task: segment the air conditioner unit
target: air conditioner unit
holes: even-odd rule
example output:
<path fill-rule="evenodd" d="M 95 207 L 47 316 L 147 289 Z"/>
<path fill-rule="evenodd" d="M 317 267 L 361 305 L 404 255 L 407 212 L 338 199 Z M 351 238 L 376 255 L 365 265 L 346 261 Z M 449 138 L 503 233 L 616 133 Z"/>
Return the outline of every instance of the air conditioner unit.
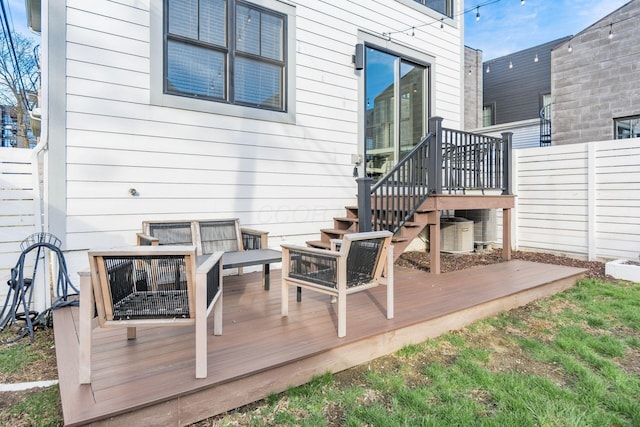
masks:
<path fill-rule="evenodd" d="M 473 222 L 464 218 L 454 217 L 442 217 L 440 225 L 441 252 L 456 253 L 460 253 L 473 252 L 474 248 L 473 232 L 474 228 Z"/>
<path fill-rule="evenodd" d="M 497 234 L 496 209 L 476 209 L 472 210 L 455 210 L 455 216 L 465 218 L 474 222 L 474 243 L 477 244 L 483 245 L 496 242 L 497 238 Z"/>

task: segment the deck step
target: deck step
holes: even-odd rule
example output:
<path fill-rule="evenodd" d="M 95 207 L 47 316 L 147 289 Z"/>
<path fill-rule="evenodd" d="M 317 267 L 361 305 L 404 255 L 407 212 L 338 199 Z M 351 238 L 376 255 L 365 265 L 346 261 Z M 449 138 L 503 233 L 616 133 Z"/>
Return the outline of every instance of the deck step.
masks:
<path fill-rule="evenodd" d="M 340 217 L 334 217 L 334 220 L 342 222 L 358 223 L 358 218 Z"/>
<path fill-rule="evenodd" d="M 337 229 L 322 229 L 321 232 L 326 234 L 329 235 L 343 236 L 345 234 L 353 233 L 353 231 L 351 230 Z"/>
<path fill-rule="evenodd" d="M 306 244 L 310 247 L 324 249 L 330 249 L 331 244 L 329 243 L 331 242 L 315 241 L 307 241 Z"/>
<path fill-rule="evenodd" d="M 421 227 L 423 226 L 423 224 L 416 222 L 410 222 L 408 221 L 404 223 L 404 227 L 410 228 Z"/>

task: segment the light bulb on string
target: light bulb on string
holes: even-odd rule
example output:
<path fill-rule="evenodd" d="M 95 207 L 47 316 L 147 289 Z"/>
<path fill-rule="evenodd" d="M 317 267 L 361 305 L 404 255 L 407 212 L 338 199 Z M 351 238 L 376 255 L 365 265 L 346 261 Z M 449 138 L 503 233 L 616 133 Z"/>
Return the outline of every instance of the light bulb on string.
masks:
<path fill-rule="evenodd" d="M 415 35 L 415 27 L 412 27 L 412 31 L 411 36 L 414 37 Z"/>
<path fill-rule="evenodd" d="M 567 50 L 569 51 L 567 52 L 572 52 L 573 48 L 572 48 L 571 44 L 569 44 Z"/>
<path fill-rule="evenodd" d="M 490 72 L 490 66 L 488 65 L 487 64 L 485 72 L 488 73 Z"/>
<path fill-rule="evenodd" d="M 445 18 L 441 18 L 440 21 L 440 29 L 443 30 L 444 28 L 443 19 Z"/>
<path fill-rule="evenodd" d="M 611 39 L 613 38 L 612 25 L 614 24 L 610 23 L 610 27 L 608 35 L 608 38 Z"/>
<path fill-rule="evenodd" d="M 539 60 L 538 54 L 536 53 L 534 58 L 534 62 L 536 62 L 536 64 Z"/>
<path fill-rule="evenodd" d="M 479 21 L 480 19 L 479 6 L 477 6 L 476 21 Z"/>
<path fill-rule="evenodd" d="M 512 69 L 513 67 L 512 61 L 510 59 L 509 65 L 509 69 Z"/>
<path fill-rule="evenodd" d="M 521 5 L 524 6 L 525 4 L 525 0 L 521 0 Z"/>

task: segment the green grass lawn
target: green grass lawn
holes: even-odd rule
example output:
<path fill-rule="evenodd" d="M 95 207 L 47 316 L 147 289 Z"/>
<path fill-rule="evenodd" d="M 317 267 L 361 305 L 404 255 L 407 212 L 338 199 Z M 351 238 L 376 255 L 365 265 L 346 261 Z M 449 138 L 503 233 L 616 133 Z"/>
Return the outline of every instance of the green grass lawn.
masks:
<path fill-rule="evenodd" d="M 200 423 L 194 426 L 526 426 L 640 426 L 640 284 L 606 282 L 590 279 L 580 281 L 576 287 L 557 295 L 473 324 L 468 327 L 419 344 L 408 346 L 393 354 L 337 374 L 325 374 L 306 384 Z M 8 404 L 0 404 L 0 424 L 5 425 L 62 425 L 58 391 L 54 388 L 17 396 Z M 0 376 L 6 378 L 16 375 L 16 365 L 32 366 L 47 359 L 25 355 L 30 347 L 26 345 L 16 350 L 0 349 Z M 37 352 L 48 344 L 32 347 Z"/>
<path fill-rule="evenodd" d="M 474 324 L 466 328 L 423 343 L 406 347 L 392 355 L 335 375 L 326 374 L 305 385 L 229 413 L 197 424 L 223 426 L 247 425 L 256 426 L 558 426 L 640 426 L 640 284 L 602 282 L 597 280 L 582 280 L 577 286 L 561 294 Z"/>

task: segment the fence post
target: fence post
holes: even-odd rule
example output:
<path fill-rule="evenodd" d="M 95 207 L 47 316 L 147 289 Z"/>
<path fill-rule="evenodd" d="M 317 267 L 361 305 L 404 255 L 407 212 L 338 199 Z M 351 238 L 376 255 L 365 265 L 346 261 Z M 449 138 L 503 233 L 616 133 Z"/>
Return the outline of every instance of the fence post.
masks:
<path fill-rule="evenodd" d="M 502 195 L 512 195 L 512 140 L 513 132 L 502 132 L 503 148 L 503 190 Z"/>
<path fill-rule="evenodd" d="M 357 198 L 358 204 L 358 232 L 368 232 L 372 230 L 372 218 L 371 195 L 371 187 L 374 180 L 368 177 L 365 177 L 356 179 L 358 187 L 358 194 Z"/>
<path fill-rule="evenodd" d="M 428 157 L 427 174 L 429 190 L 430 194 L 442 194 L 442 145 L 443 141 L 442 130 L 442 117 L 435 116 L 428 119 L 428 127 L 429 133 L 434 133 L 434 138 L 432 138 L 428 148 Z"/>

